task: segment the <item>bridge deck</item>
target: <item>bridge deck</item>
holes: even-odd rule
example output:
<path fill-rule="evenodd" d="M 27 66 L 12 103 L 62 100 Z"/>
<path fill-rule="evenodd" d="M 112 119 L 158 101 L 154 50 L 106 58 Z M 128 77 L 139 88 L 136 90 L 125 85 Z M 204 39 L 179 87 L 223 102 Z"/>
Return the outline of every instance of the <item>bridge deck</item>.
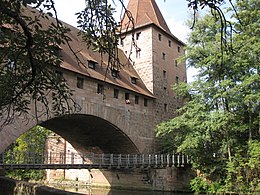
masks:
<path fill-rule="evenodd" d="M 35 153 L 11 153 L 7 154 L 3 153 L 0 157 L 0 169 L 10 170 L 17 169 L 110 169 L 114 168 L 119 169 L 126 169 L 141 168 L 145 169 L 150 168 L 155 168 L 157 169 L 169 167 L 183 167 L 189 165 L 191 162 L 188 156 L 177 154 L 169 155 L 171 154 L 140 154 L 136 155 L 124 154 L 94 154 L 80 155 L 73 153 L 69 154 L 59 153 L 54 153 L 51 152 L 40 155 L 36 155 Z"/>

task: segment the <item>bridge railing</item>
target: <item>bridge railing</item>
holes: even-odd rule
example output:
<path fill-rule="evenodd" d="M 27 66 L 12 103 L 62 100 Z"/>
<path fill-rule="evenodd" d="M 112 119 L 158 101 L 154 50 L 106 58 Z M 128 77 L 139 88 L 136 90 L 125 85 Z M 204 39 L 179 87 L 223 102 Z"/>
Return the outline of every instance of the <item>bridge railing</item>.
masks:
<path fill-rule="evenodd" d="M 98 168 L 102 169 L 115 168 L 154 168 L 177 167 L 182 167 L 190 164 L 192 162 L 188 156 L 180 154 L 96 154 L 92 153 L 81 155 L 77 153 L 64 153 L 50 152 L 42 154 L 37 154 L 33 152 L 22 153 L 14 152 L 6 154 L 4 153 L 0 155 L 0 168 L 9 169 L 22 169 L 26 168 L 45 169 L 56 169 L 61 168 L 65 169 L 72 168 Z"/>

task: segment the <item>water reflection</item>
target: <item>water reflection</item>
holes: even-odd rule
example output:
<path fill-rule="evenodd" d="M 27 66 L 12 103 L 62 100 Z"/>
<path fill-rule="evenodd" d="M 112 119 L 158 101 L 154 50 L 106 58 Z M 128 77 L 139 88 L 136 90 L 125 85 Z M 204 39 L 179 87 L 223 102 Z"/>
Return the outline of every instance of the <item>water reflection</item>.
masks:
<path fill-rule="evenodd" d="M 82 188 L 84 187 L 78 188 L 67 188 L 63 187 L 62 190 L 70 191 L 71 192 L 75 192 L 88 195 L 183 195 L 186 193 L 179 193 L 167 192 L 149 191 L 144 191 L 128 190 L 124 190 L 112 189 L 114 190 L 99 188 L 87 188 L 89 187 Z"/>

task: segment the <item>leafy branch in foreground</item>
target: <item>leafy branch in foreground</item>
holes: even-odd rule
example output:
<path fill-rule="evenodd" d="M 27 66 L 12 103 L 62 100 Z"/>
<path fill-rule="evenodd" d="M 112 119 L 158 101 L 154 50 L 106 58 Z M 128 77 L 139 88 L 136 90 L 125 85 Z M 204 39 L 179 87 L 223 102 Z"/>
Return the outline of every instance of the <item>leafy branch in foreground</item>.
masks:
<path fill-rule="evenodd" d="M 57 79 L 55 72 L 55 67 L 59 67 L 62 62 L 61 56 L 57 55 L 58 50 L 61 50 L 59 45 L 67 43 L 70 39 L 66 34 L 70 30 L 62 25 L 60 21 L 49 18 L 50 13 L 44 14 L 42 10 L 38 11 L 28 7 L 23 7 L 37 1 L 16 1 L 0 0 L 0 34 L 1 38 L 0 43 L 0 95 L 1 125 L 5 125 L 13 120 L 15 114 L 22 115 L 26 118 L 31 102 L 40 102 L 43 106 L 44 110 L 42 114 L 48 114 L 51 112 L 59 113 L 69 110 L 72 101 L 70 89 L 63 81 Z M 41 1 L 35 6 L 39 8 L 41 6 L 50 11 L 53 7 L 53 1 Z M 56 111 L 50 108 L 49 102 L 53 102 L 56 107 Z M 58 99 L 63 102 L 54 101 Z M 48 24 L 42 24 L 43 21 Z M 37 113 L 38 108 L 35 107 Z M 53 93 L 51 97 L 50 94 Z"/>

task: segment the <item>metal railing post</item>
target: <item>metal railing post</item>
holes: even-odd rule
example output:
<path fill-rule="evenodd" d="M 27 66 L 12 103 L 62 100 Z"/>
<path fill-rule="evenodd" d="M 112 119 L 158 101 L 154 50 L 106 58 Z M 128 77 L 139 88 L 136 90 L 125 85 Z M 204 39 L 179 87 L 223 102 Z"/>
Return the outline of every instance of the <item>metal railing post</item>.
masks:
<path fill-rule="evenodd" d="M 102 153 L 101 156 L 101 162 L 100 167 L 101 169 L 104 164 L 104 153 Z"/>
<path fill-rule="evenodd" d="M 143 153 L 141 156 L 141 167 L 144 168 L 145 164 L 145 160 L 144 155 Z"/>
<path fill-rule="evenodd" d="M 155 167 L 156 169 L 158 164 L 158 160 L 157 157 L 159 156 L 155 155 Z"/>
<path fill-rule="evenodd" d="M 161 167 L 164 167 L 164 155 L 162 154 L 160 155 L 161 159 Z"/>
<path fill-rule="evenodd" d="M 178 154 L 177 159 L 177 165 L 179 168 L 180 164 L 180 154 Z"/>
<path fill-rule="evenodd" d="M 130 156 L 131 155 L 127 154 L 127 163 L 126 168 L 128 168 L 130 164 Z"/>
<path fill-rule="evenodd" d="M 121 165 L 122 161 L 121 163 L 121 155 L 120 153 L 118 157 L 118 161 L 117 168 L 119 169 Z"/>
<path fill-rule="evenodd" d="M 109 167 L 112 167 L 113 165 L 113 157 L 114 159 L 113 154 L 110 154 L 110 163 Z"/>
<path fill-rule="evenodd" d="M 173 153 L 172 158 L 172 167 L 175 167 L 175 155 Z"/>
<path fill-rule="evenodd" d="M 134 155 L 134 167 L 138 166 L 137 165 L 137 155 Z"/>
<path fill-rule="evenodd" d="M 170 156 L 171 155 L 167 154 L 167 165 L 165 166 L 169 167 L 170 165 Z"/>

